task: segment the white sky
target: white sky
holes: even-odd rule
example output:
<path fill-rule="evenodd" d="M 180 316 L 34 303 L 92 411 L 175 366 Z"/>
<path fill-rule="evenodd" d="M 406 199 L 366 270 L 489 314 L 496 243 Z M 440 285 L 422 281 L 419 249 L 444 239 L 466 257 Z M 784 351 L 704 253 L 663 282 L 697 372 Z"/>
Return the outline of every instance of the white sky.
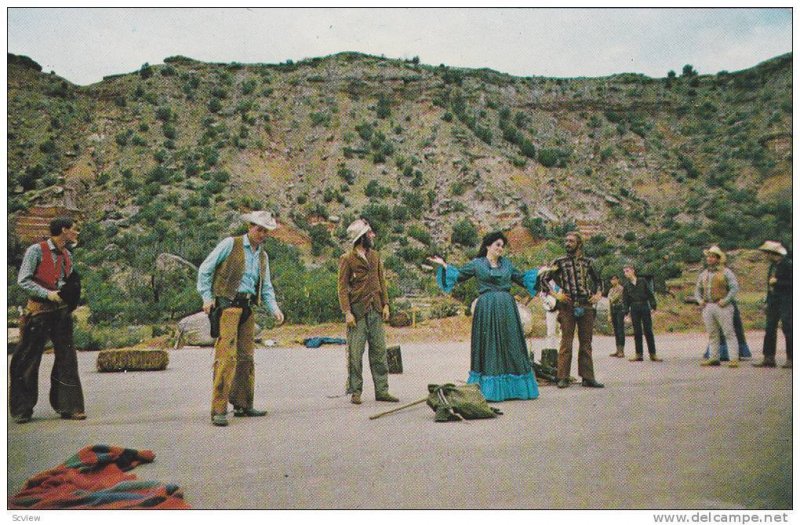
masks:
<path fill-rule="evenodd" d="M 167 56 L 180 55 L 211 62 L 273 63 L 327 55 L 343 51 L 356 51 L 393 58 L 419 57 L 424 64 L 477 68 L 486 67 L 519 76 L 601 76 L 630 71 L 663 78 L 670 69 L 680 73 L 683 64 L 691 64 L 702 74 L 740 70 L 792 50 L 792 13 L 790 8 L 768 9 L 719 8 L 704 9 L 454 8 L 344 8 L 229 8 L 12 8 L 8 9 L 8 52 L 29 56 L 43 67 L 81 86 L 100 81 L 103 76 L 134 71 L 144 63 L 159 64 Z"/>

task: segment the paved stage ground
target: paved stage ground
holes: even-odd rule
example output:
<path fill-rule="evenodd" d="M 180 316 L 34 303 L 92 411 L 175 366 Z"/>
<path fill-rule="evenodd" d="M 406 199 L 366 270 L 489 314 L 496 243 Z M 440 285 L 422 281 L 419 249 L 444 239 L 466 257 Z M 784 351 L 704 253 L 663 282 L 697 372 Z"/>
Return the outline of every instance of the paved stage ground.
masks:
<path fill-rule="evenodd" d="M 424 404 L 371 422 L 367 417 L 397 405 L 375 402 L 366 363 L 364 405 L 352 406 L 343 395 L 345 366 L 344 347 L 256 349 L 256 407 L 270 410 L 265 418 L 232 418 L 228 428 L 212 427 L 209 414 L 213 352 L 208 348 L 171 350 L 169 367 L 163 372 L 97 373 L 94 353 L 78 354 L 89 419 L 83 422 L 61 421 L 46 402 L 53 356 L 45 354 L 40 373 L 40 399 L 31 424 L 8 426 L 8 494 L 18 491 L 28 476 L 57 465 L 84 446 L 103 443 L 155 451 L 156 461 L 132 471 L 141 479 L 178 483 L 192 507 L 203 509 L 711 509 L 787 509 L 792 507 L 792 370 L 754 368 L 745 361 L 740 369 L 699 367 L 705 334 L 660 335 L 655 339 L 664 363 L 634 363 L 610 357 L 614 343 L 611 337 L 594 338 L 595 372 L 606 389 L 540 387 L 539 400 L 496 403 L 504 412 L 498 419 L 434 424 L 432 411 Z M 390 376 L 390 390 L 405 403 L 424 397 L 428 383 L 465 381 L 469 362 L 469 342 L 389 344 L 402 344 L 404 374 Z M 763 332 L 747 335 L 756 360 L 760 357 Z M 542 341 L 534 339 L 537 356 Z"/>

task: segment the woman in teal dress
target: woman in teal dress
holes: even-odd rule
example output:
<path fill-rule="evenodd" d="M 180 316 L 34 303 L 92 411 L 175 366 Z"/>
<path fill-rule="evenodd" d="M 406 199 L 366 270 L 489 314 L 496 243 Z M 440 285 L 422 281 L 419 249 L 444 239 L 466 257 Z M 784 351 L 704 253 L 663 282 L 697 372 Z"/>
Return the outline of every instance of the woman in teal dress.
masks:
<path fill-rule="evenodd" d="M 538 269 L 523 273 L 515 269 L 510 260 L 502 256 L 508 242 L 502 232 L 494 232 L 484 237 L 477 257 L 463 266 L 457 268 L 448 264 L 440 257 L 433 257 L 428 260 L 441 266 L 437 272 L 437 283 L 443 291 L 449 293 L 456 284 L 474 277 L 478 279 L 479 293 L 473 316 L 471 346 L 471 364 L 467 383 L 477 383 L 486 399 L 490 401 L 501 401 L 509 399 L 534 399 L 538 397 L 538 387 L 529 361 L 525 339 L 516 303 L 510 292 L 512 281 L 525 287 L 532 296 L 536 294 Z"/>

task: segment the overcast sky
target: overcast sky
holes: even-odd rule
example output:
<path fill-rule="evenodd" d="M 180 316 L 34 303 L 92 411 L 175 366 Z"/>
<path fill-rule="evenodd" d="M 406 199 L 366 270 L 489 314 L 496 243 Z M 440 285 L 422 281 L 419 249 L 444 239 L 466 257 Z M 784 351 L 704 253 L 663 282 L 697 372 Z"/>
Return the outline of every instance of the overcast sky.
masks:
<path fill-rule="evenodd" d="M 549 76 L 554 77 L 601 76 L 624 72 L 635 72 L 662 78 L 670 69 L 680 73 L 683 64 L 692 64 L 701 75 L 743 69 L 792 50 L 792 14 L 790 8 L 770 9 L 486 9 L 365 8 L 361 9 L 265 9 L 255 8 L 218 9 L 183 8 L 171 9 L 137 8 L 8 8 L 8 52 L 31 57 L 43 67 L 81 86 L 100 81 L 104 75 L 132 72 L 144 63 L 159 64 L 167 56 L 180 55 L 211 62 L 273 63 L 327 55 L 343 51 L 355 51 L 394 58 L 419 57 L 422 63 L 474 68 L 486 67 L 519 76 Z"/>

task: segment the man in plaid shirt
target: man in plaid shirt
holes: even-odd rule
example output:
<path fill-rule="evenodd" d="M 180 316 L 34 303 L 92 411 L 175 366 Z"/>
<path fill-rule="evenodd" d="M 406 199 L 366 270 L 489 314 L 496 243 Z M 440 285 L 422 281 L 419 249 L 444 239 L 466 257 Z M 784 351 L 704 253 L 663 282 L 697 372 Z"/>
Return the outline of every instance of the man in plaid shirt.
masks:
<path fill-rule="evenodd" d="M 584 257 L 582 252 L 583 240 L 580 232 L 568 232 L 565 238 L 566 255 L 551 262 L 548 278 L 543 279 L 545 288 L 550 285 L 546 282 L 551 279 L 563 290 L 552 294 L 557 298 L 558 316 L 562 334 L 558 356 L 558 388 L 565 388 L 569 386 L 569 382 L 574 334 L 577 326 L 579 344 L 578 357 L 578 371 L 584 387 L 602 388 L 604 385 L 595 380 L 593 367 L 591 343 L 593 326 L 596 314 L 595 305 L 602 296 L 602 282 L 594 267 L 592 259 Z"/>

